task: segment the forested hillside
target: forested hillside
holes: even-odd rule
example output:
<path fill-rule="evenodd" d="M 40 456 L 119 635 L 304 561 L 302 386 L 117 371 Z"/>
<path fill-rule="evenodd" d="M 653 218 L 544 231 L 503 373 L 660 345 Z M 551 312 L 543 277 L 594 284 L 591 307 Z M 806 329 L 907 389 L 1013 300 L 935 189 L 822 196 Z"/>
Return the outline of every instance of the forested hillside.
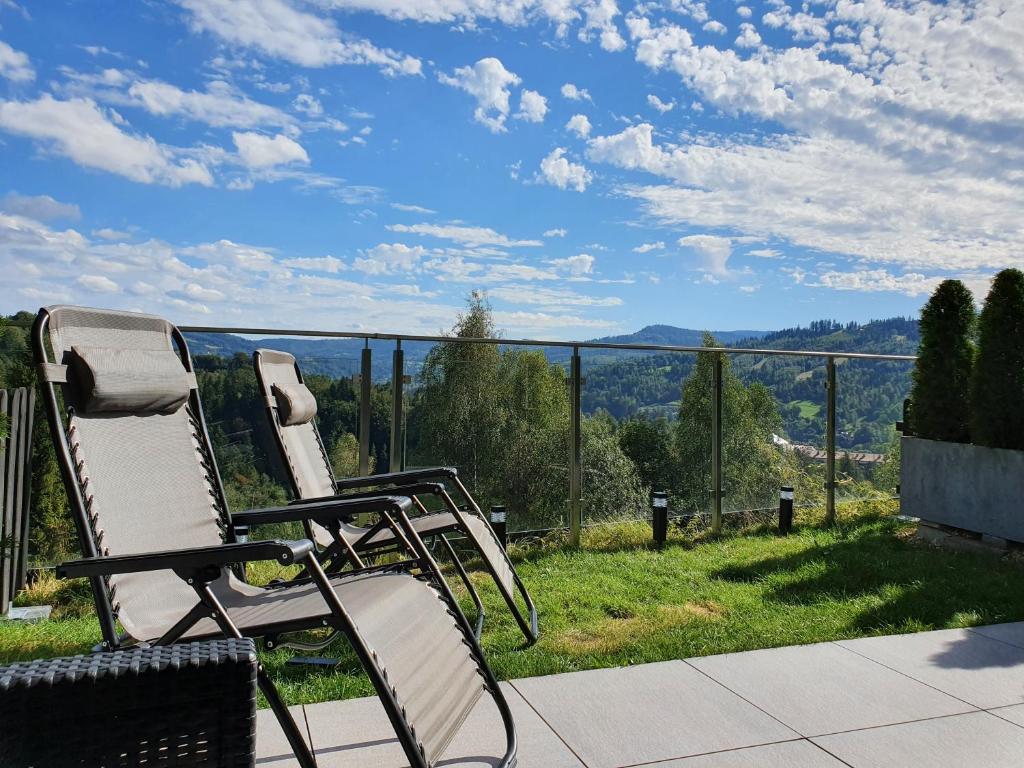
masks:
<path fill-rule="evenodd" d="M 587 366 L 583 402 L 585 412 L 592 413 L 603 409 L 618 420 L 637 415 L 674 418 L 679 408 L 680 384 L 693 370 L 695 354 L 665 353 L 624 358 L 609 364 Z M 837 411 L 840 447 L 877 450 L 888 444 L 893 423 L 899 419 L 903 400 L 909 393 L 911 364 L 837 360 Z M 812 358 L 747 355 L 731 355 L 733 371 L 744 384 L 760 383 L 766 386 L 779 403 L 785 436 L 795 442 L 820 443 L 824 436 L 826 371 L 824 361 Z M 916 354 L 919 339 L 916 320 L 903 318 L 840 325 L 831 321 L 815 321 L 805 328 L 786 329 L 761 336 L 722 344 L 726 346 L 750 348 L 857 352 L 883 354 Z"/>

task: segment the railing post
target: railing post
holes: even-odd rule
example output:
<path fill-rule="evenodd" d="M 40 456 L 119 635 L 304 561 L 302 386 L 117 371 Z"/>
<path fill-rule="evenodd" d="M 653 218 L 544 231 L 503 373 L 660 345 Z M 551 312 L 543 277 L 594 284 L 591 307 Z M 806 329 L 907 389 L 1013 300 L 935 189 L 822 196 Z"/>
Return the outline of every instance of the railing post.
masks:
<path fill-rule="evenodd" d="M 578 347 L 574 347 L 570 363 L 570 430 L 569 493 L 570 497 L 569 514 L 570 542 L 577 547 L 580 542 L 582 519 L 582 473 L 581 450 L 581 423 L 582 419 L 581 406 L 581 360 Z"/>
<path fill-rule="evenodd" d="M 827 412 L 826 435 L 826 476 L 825 480 L 826 494 L 826 502 L 825 525 L 834 524 L 836 517 L 835 499 L 836 473 L 836 375 L 835 358 L 830 355 L 827 359 Z"/>
<path fill-rule="evenodd" d="M 392 391 L 392 406 L 389 453 L 390 465 L 389 472 L 399 472 L 403 469 L 404 431 L 404 399 L 403 395 L 404 377 L 404 353 L 401 347 L 401 340 L 397 339 L 393 356 Z"/>
<path fill-rule="evenodd" d="M 359 476 L 369 475 L 369 453 L 372 412 L 371 407 L 372 367 L 372 352 L 367 338 L 361 357 L 360 400 L 359 423 Z"/>
<path fill-rule="evenodd" d="M 720 533 L 722 526 L 722 412 L 723 366 L 722 353 L 714 353 L 712 384 L 712 459 L 711 473 L 712 491 L 711 530 L 713 534 Z"/>

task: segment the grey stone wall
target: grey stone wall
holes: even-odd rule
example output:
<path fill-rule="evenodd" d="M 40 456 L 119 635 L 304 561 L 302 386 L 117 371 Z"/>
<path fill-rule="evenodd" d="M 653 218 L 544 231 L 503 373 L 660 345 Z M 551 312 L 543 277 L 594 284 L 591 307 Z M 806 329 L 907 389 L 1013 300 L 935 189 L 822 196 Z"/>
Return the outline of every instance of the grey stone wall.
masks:
<path fill-rule="evenodd" d="M 929 521 L 1024 543 L 1024 451 L 1009 450 L 907 437 L 901 438 L 901 510 L 903 514 Z"/>

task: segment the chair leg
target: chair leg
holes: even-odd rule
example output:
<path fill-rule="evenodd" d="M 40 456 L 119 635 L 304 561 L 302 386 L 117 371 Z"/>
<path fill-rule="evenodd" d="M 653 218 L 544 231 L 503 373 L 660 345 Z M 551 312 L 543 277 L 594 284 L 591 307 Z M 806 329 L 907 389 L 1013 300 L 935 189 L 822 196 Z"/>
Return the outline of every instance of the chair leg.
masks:
<path fill-rule="evenodd" d="M 446 536 L 440 535 L 439 537 L 443 542 L 451 559 L 453 564 L 466 587 L 475 606 L 477 613 L 477 618 L 474 627 L 474 636 L 479 640 L 481 636 L 485 618 L 485 612 L 481 601 L 465 569 Z"/>
<path fill-rule="evenodd" d="M 288 708 L 281 698 L 276 688 L 260 664 L 257 673 L 258 684 L 261 691 L 267 699 L 290 745 L 301 768 L 317 768 L 317 763 Z"/>

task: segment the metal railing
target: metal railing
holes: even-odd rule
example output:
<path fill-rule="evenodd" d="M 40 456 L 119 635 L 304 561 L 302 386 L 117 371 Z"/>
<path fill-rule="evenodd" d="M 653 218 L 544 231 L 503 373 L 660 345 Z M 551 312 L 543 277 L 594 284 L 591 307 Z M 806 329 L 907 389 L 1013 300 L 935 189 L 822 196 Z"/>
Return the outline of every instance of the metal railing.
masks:
<path fill-rule="evenodd" d="M 288 336 L 333 339 L 359 339 L 365 342 L 360 362 L 359 468 L 366 475 L 369 467 L 372 357 L 369 341 L 393 341 L 395 345 L 392 361 L 392 405 L 390 443 L 390 472 L 403 467 L 403 390 L 405 383 L 403 342 L 486 344 L 501 346 L 563 348 L 572 350 L 569 362 L 570 443 L 569 458 L 569 529 L 572 542 L 579 543 L 583 514 L 582 421 L 582 368 L 580 351 L 586 349 L 655 352 L 701 353 L 714 355 L 712 404 L 711 527 L 715 533 L 722 528 L 723 508 L 722 446 L 723 442 L 723 360 L 730 355 L 785 356 L 825 360 L 826 370 L 826 454 L 825 477 L 826 504 L 825 523 L 834 523 L 836 512 L 836 360 L 859 360 L 885 362 L 914 362 L 916 356 L 846 352 L 723 347 L 703 347 L 657 344 L 640 344 L 500 338 L 468 338 L 447 336 L 247 327 L 181 326 L 182 332 L 274 337 Z"/>

